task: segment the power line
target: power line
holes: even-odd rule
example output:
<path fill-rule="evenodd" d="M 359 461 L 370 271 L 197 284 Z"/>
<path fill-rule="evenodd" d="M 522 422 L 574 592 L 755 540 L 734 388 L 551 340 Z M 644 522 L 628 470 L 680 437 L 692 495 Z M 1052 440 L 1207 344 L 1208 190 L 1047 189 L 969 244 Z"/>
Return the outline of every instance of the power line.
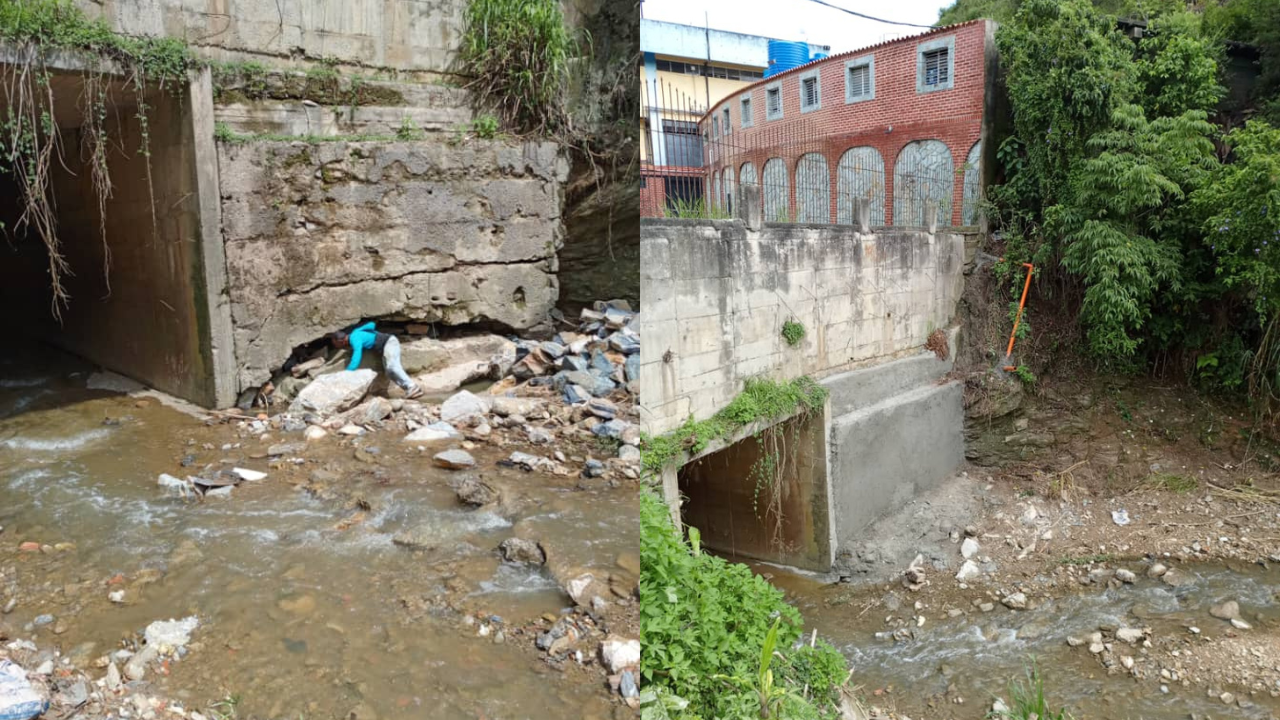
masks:
<path fill-rule="evenodd" d="M 824 0 L 810 0 L 810 1 L 860 18 L 882 23 L 886 24 L 930 29 L 941 27 L 937 25 L 925 25 L 887 20 L 864 14 L 835 5 Z"/>

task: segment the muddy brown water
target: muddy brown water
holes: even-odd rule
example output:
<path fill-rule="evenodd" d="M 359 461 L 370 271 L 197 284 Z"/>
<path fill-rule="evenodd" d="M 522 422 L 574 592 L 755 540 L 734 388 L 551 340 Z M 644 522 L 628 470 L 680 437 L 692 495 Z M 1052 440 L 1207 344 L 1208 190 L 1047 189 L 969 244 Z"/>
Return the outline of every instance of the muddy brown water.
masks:
<path fill-rule="evenodd" d="M 1208 606 L 1226 599 L 1237 599 L 1243 615 L 1256 629 L 1280 624 L 1280 568 L 1219 564 L 1181 565 L 1192 582 L 1176 589 L 1140 575 L 1138 583 L 1114 588 L 1090 586 L 1027 611 L 1009 611 L 998 605 L 992 613 L 973 612 L 950 620 L 939 608 L 925 609 L 926 625 L 914 630 L 914 639 L 877 638 L 886 629 L 885 616 L 913 617 L 914 595 L 902 589 L 892 591 L 903 605 L 894 613 L 876 602 L 887 594 L 883 587 L 855 589 L 819 577 L 755 563 L 752 568 L 786 593 L 787 599 L 799 608 L 808 624 L 844 654 L 854 672 L 854 683 L 871 689 L 893 687 L 889 694 L 868 698 L 875 705 L 894 707 L 913 718 L 984 718 L 995 698 L 1009 699 L 1009 681 L 1023 677 L 1032 660 L 1042 671 L 1050 704 L 1068 708 L 1076 718 L 1126 718 L 1152 720 L 1185 720 L 1190 717 L 1264 719 L 1280 714 L 1280 701 L 1262 692 L 1251 697 L 1241 688 L 1225 687 L 1257 704 L 1250 708 L 1230 707 L 1206 695 L 1205 686 L 1167 683 L 1167 694 L 1156 679 L 1137 680 L 1123 673 L 1111 675 L 1082 647 L 1069 647 L 1067 636 L 1083 637 L 1103 626 L 1151 628 L 1153 638 L 1187 637 L 1189 625 L 1217 635 L 1226 623 L 1208 616 Z M 1140 649 L 1116 642 L 1116 652 L 1142 658 Z M 949 701 L 957 694 L 966 700 L 963 706 Z"/>
<path fill-rule="evenodd" d="M 305 452 L 303 466 L 271 469 L 266 459 L 253 458 L 267 443 L 300 440 L 277 432 L 265 444 L 151 401 L 84 388 L 90 371 L 73 358 L 47 353 L 0 360 L 0 596 L 18 598 L 17 608 L 0 620 L 43 647 L 58 648 L 84 662 L 110 652 L 153 621 L 195 615 L 201 620 L 189 652 L 164 675 L 152 669 L 144 680 L 153 693 L 180 699 L 191 709 L 228 696 L 238 696 L 240 717 L 286 717 L 471 718 L 611 717 L 614 709 L 599 674 L 557 671 L 538 659 L 514 629 L 547 613 L 558 614 L 571 603 L 545 570 L 503 563 L 494 548 L 520 530 L 582 566 L 613 567 L 618 556 L 637 552 L 636 499 L 633 489 L 576 491 L 575 480 L 497 468 L 498 450 L 474 451 L 485 474 L 508 484 L 522 498 L 513 516 L 461 507 L 448 486 L 448 475 L 391 432 L 377 433 L 355 441 L 366 461 L 353 460 L 353 442 L 330 437 Z M 166 496 L 155 482 L 159 473 L 181 474 L 221 460 L 271 473 L 267 480 L 239 486 L 230 499 L 195 502 Z M 336 476 L 333 492 L 310 492 L 281 478 L 302 478 L 317 468 Z M 17 553 L 22 541 L 74 544 L 74 549 L 47 553 Z M 492 619 L 487 638 L 465 622 L 459 608 Z M 411 551 L 392 543 L 393 536 L 411 532 L 426 549 Z M 125 587 L 126 604 L 110 603 L 108 592 Z M 39 628 L 30 625 L 42 613 L 56 620 Z M 189 452 L 198 462 L 188 470 L 178 464 Z"/>

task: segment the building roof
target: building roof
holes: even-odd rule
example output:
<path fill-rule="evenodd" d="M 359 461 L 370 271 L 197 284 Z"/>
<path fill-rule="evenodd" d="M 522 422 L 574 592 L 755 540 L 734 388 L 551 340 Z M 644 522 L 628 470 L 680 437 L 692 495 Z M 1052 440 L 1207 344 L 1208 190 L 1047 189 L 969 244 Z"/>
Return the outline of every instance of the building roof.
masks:
<path fill-rule="evenodd" d="M 641 18 L 641 50 L 648 53 L 703 60 L 710 54 L 709 60 L 752 67 L 768 67 L 768 42 L 774 38 L 677 23 Z M 811 51 L 827 52 L 831 47 L 809 43 Z"/>
<path fill-rule="evenodd" d="M 978 18 L 972 20 L 934 28 L 915 34 L 892 39 L 811 61 L 802 65 L 780 72 L 739 89 L 735 94 L 751 91 L 757 87 L 776 82 L 782 78 L 794 73 L 804 70 L 814 63 L 834 61 L 856 57 L 879 48 L 898 43 L 916 41 L 929 36 L 953 31 L 959 28 L 981 23 L 996 22 L 986 18 Z M 717 104 L 725 102 L 721 100 Z"/>

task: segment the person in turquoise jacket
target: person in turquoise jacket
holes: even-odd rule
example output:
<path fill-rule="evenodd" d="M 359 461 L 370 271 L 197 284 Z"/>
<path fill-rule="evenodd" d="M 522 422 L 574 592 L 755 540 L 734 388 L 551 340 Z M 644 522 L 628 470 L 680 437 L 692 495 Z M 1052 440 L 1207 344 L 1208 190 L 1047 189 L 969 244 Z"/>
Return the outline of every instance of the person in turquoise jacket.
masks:
<path fill-rule="evenodd" d="M 387 375 L 404 390 L 407 398 L 416 398 L 422 395 L 422 389 L 408 377 L 401 364 L 401 347 L 397 337 L 388 333 L 378 332 L 374 322 L 370 321 L 355 328 L 349 333 L 338 331 L 330 335 L 332 344 L 338 348 L 350 347 L 352 351 L 352 358 L 346 369 L 349 371 L 357 369 L 361 364 L 364 350 L 373 350 L 381 354 Z"/>

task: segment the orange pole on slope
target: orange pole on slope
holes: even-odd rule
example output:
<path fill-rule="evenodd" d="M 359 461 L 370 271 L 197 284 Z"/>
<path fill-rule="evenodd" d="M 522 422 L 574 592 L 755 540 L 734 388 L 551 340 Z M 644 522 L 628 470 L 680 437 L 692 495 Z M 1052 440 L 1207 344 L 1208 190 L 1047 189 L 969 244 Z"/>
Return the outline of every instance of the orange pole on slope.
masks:
<path fill-rule="evenodd" d="M 1005 358 L 1007 362 L 1012 355 L 1012 350 L 1015 342 L 1016 334 L 1024 308 L 1034 267 L 1031 263 L 1022 263 L 1028 269 L 1026 279 L 1014 325 L 1010 337 Z M 1016 370 L 1016 366 L 1006 365 L 1003 370 L 1012 371 Z"/>

